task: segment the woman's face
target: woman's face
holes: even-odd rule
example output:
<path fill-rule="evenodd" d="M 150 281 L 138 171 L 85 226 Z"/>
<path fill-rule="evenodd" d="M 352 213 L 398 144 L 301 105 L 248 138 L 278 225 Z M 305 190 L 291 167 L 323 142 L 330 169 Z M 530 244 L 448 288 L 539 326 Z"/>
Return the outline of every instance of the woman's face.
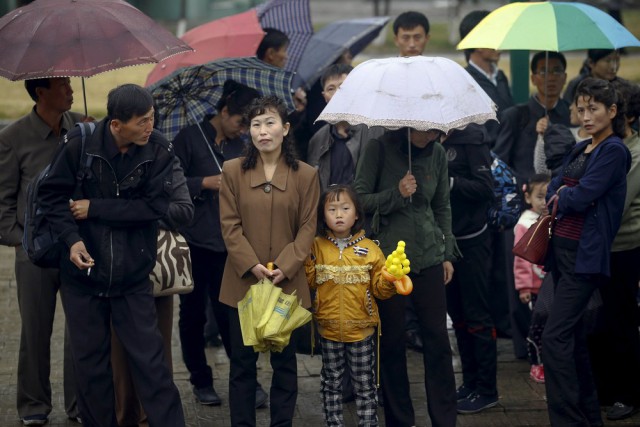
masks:
<path fill-rule="evenodd" d="M 252 118 L 250 122 L 250 131 L 253 144 L 261 154 L 267 154 L 275 152 L 279 154 L 284 138 L 288 134 L 290 123 L 283 123 L 279 113 L 274 109 L 268 107 L 264 114 L 258 115 Z"/>
<path fill-rule="evenodd" d="M 419 148 L 424 148 L 432 142 L 438 139 L 441 135 L 441 131 L 437 130 L 419 131 L 412 129 L 410 133 L 411 143 L 415 146 Z"/>
<path fill-rule="evenodd" d="M 608 108 L 603 103 L 595 101 L 592 97 L 579 96 L 577 100 L 577 111 L 584 129 L 589 135 L 596 136 L 601 135 L 605 132 L 608 134 L 612 132 L 612 121 L 617 112 L 617 107 L 615 104 Z"/>
<path fill-rule="evenodd" d="M 591 69 L 591 73 L 592 77 L 603 79 L 608 81 L 612 81 L 616 78 L 620 63 L 620 56 L 619 52 L 615 51 L 610 54 L 606 56 L 595 62 L 590 62 Z"/>

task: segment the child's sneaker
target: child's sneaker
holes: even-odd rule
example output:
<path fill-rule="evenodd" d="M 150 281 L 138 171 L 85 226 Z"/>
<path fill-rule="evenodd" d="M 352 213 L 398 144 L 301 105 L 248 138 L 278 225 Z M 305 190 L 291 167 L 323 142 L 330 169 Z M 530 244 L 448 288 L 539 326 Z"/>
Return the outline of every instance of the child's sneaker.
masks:
<path fill-rule="evenodd" d="M 530 371 L 530 378 L 537 383 L 541 384 L 545 383 L 544 370 L 544 369 L 543 365 L 532 365 Z"/>

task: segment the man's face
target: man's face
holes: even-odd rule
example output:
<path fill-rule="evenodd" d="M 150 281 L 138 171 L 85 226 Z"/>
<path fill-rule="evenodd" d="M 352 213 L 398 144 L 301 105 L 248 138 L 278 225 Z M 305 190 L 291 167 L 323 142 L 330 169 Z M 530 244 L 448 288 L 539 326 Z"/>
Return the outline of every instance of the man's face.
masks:
<path fill-rule="evenodd" d="M 475 51 L 481 58 L 484 61 L 492 63 L 497 64 L 500 58 L 500 56 L 501 52 L 497 50 L 493 49 L 483 48 L 477 48 L 479 49 L 475 49 Z"/>
<path fill-rule="evenodd" d="M 50 88 L 45 88 L 41 87 L 36 89 L 37 101 L 39 107 L 62 114 L 63 113 L 70 110 L 73 102 L 73 91 L 71 87 L 70 78 L 66 77 L 59 78 L 50 78 Z"/>
<path fill-rule="evenodd" d="M 112 122 L 113 127 L 116 134 L 116 139 L 119 144 L 127 145 L 131 143 L 141 146 L 146 145 L 148 142 L 153 129 L 154 119 L 154 110 L 152 107 L 148 112 L 140 116 L 134 116 L 126 122 L 115 119 Z"/>
<path fill-rule="evenodd" d="M 338 89 L 347 77 L 347 74 L 342 74 L 337 76 L 333 76 L 327 79 L 324 84 L 322 94 L 326 102 L 328 103 L 336 93 Z"/>
<path fill-rule="evenodd" d="M 288 58 L 287 50 L 288 46 L 286 45 L 276 50 L 277 49 L 270 48 L 265 61 L 276 67 L 280 68 L 284 68 Z"/>
<path fill-rule="evenodd" d="M 537 63 L 535 69 L 535 73 L 530 77 L 533 84 L 537 89 L 539 94 L 545 97 L 556 98 L 560 96 L 566 81 L 567 75 L 561 61 L 556 58 L 549 58 L 547 66 L 545 68 L 545 58 L 541 58 Z M 545 74 L 546 76 L 546 85 L 545 82 Z"/>
<path fill-rule="evenodd" d="M 397 33 L 394 38 L 395 44 L 399 50 L 399 55 L 405 57 L 417 56 L 423 53 L 425 46 L 429 39 L 429 36 L 421 25 L 419 25 L 411 29 L 399 28 Z"/>

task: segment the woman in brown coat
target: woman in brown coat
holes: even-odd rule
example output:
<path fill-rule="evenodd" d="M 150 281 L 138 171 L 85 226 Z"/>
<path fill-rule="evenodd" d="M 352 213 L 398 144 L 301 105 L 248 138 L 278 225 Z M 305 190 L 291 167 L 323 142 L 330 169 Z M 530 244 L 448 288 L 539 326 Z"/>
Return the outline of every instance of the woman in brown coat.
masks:
<path fill-rule="evenodd" d="M 224 162 L 220 195 L 220 213 L 223 236 L 228 252 L 219 300 L 230 307 L 231 359 L 229 383 L 229 397 L 232 426 L 255 426 L 255 408 L 254 403 L 257 372 L 256 365 L 258 354 L 243 343 L 237 308 L 237 304 L 245 295 L 251 285 L 266 277 L 289 294 L 295 290 L 306 308 L 311 304 L 303 264 L 308 254 L 316 232 L 319 183 L 315 169 L 295 159 L 292 142 L 286 138 L 289 131 L 286 109 L 282 101 L 274 97 L 265 97 L 254 101 L 248 108 L 252 145 L 247 146 L 247 156 Z M 291 344 L 280 353 L 272 353 L 270 359 L 273 370 L 270 396 L 271 426 L 291 426 L 297 397 L 297 372 L 295 350 Z M 266 268 L 267 262 L 274 262 L 275 268 L 272 272 Z"/>

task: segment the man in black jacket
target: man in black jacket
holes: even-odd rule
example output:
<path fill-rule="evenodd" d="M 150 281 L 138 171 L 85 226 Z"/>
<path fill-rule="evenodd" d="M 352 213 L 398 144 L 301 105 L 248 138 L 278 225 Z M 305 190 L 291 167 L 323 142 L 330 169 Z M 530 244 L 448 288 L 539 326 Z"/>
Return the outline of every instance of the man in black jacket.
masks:
<path fill-rule="evenodd" d="M 114 395 L 110 358 L 111 325 L 123 344 L 129 359 L 136 388 L 151 425 L 184 426 L 184 418 L 179 394 L 165 360 L 162 338 L 159 333 L 149 276 L 156 262 L 158 220 L 164 217 L 168 209 L 172 186 L 172 168 L 174 157 L 171 146 L 158 131 L 153 130 L 153 99 L 145 89 L 133 84 L 116 87 L 109 93 L 107 107 L 108 117 L 99 122 L 85 146 L 86 158 L 92 160 L 77 192 L 78 171 L 87 165 L 81 155 L 81 139 L 78 130 L 70 132 L 58 160 L 52 165 L 50 175 L 41 183 L 39 203 L 52 227 L 68 249 L 68 257 L 63 256 L 60 263 L 62 301 L 67 318 L 78 387 L 78 403 L 83 424 L 89 426 L 115 426 Z"/>

